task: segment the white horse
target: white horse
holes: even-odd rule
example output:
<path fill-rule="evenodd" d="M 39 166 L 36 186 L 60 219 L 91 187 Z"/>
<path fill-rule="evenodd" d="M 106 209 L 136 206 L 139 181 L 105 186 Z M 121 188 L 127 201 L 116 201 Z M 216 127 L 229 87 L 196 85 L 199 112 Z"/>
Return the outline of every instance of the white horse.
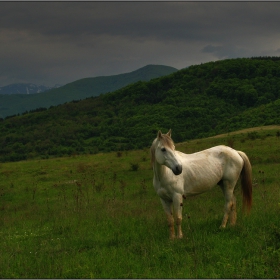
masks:
<path fill-rule="evenodd" d="M 223 191 L 225 202 L 224 214 L 221 226 L 222 228 L 226 227 L 228 217 L 232 226 L 236 223 L 236 200 L 234 194 L 234 189 L 240 175 L 241 181 L 243 196 L 243 210 L 246 205 L 249 212 L 252 204 L 252 171 L 250 161 L 244 152 L 238 151 L 223 145 L 217 146 L 192 154 L 186 154 L 175 150 L 175 146 L 171 137 L 171 129 L 166 135 L 159 131 L 156 138 L 153 142 L 151 148 L 151 159 L 154 173 L 153 182 L 154 187 L 160 199 L 167 216 L 171 239 L 175 238 L 174 224 L 174 220 L 172 212 L 172 204 L 177 226 L 177 237 L 182 238 L 183 236 L 181 228 L 183 199 L 189 196 L 200 194 L 209 190 L 218 184 Z"/>

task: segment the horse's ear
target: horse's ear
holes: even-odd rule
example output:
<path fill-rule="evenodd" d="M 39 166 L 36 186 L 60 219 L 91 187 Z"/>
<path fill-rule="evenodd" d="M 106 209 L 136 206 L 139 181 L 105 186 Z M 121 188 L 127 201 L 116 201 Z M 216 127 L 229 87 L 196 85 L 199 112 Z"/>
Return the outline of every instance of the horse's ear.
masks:
<path fill-rule="evenodd" d="M 161 129 L 160 131 L 159 129 L 157 136 L 158 139 L 160 139 L 162 135 Z"/>
<path fill-rule="evenodd" d="M 167 133 L 167 134 L 171 139 L 171 128 Z"/>

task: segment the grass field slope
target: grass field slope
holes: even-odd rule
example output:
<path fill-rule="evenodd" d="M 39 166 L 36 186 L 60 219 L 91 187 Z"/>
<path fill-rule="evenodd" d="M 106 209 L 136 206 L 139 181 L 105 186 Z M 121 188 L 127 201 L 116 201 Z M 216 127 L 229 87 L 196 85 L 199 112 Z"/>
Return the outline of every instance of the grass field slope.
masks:
<path fill-rule="evenodd" d="M 153 188 L 149 149 L 80 155 L 56 158 L 0 163 L 0 278 L 157 278 L 280 278 L 280 172 L 279 126 L 264 126 L 258 128 L 233 132 L 215 137 L 203 138 L 175 144 L 177 150 L 187 153 L 191 153 L 220 144 L 224 144 L 245 152 L 251 161 L 253 173 L 253 205 L 250 215 L 242 213 L 242 196 L 239 182 L 235 192 L 237 199 L 237 226 L 220 230 L 219 226 L 223 215 L 224 197 L 219 186 L 207 193 L 189 198 L 184 202 L 182 227 L 185 235 L 182 240 L 169 241 L 167 221 L 159 199 Z M 150 139 L 156 138 L 154 133 Z"/>

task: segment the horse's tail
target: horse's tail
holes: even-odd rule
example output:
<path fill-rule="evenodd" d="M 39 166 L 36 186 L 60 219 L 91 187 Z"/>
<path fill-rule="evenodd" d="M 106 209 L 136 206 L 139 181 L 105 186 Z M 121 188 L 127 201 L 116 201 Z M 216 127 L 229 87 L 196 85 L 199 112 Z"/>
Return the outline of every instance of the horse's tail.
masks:
<path fill-rule="evenodd" d="M 247 156 L 244 152 L 240 151 L 238 151 L 239 154 L 243 160 L 244 164 L 240 175 L 241 179 L 241 183 L 243 196 L 243 211 L 245 207 L 245 205 L 249 213 L 252 205 L 252 169 L 251 164 Z"/>

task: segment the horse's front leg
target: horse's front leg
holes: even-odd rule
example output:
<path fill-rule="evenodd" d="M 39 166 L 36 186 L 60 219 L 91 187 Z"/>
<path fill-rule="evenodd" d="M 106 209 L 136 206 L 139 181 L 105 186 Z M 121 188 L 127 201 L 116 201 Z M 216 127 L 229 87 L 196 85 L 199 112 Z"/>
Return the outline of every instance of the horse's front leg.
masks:
<path fill-rule="evenodd" d="M 176 217 L 177 231 L 177 236 L 179 239 L 183 238 L 183 235 L 181 227 L 182 221 L 182 212 L 183 200 L 183 196 L 181 194 L 177 193 L 175 194 L 174 194 L 173 198 L 174 216 Z"/>
<path fill-rule="evenodd" d="M 165 212 L 167 216 L 167 218 L 170 234 L 170 239 L 174 239 L 175 238 L 174 221 L 173 215 L 172 212 L 172 202 L 161 199 L 161 202 Z"/>

